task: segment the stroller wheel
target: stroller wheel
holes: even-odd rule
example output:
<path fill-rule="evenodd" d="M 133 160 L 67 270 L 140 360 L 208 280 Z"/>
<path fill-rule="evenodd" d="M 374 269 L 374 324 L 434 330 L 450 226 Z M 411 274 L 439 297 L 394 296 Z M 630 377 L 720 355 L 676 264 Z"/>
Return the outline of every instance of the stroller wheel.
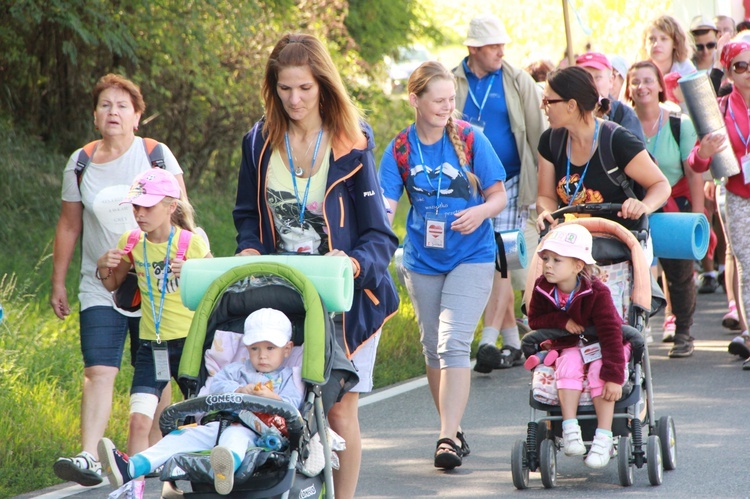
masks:
<path fill-rule="evenodd" d="M 553 439 L 545 439 L 541 442 L 540 451 L 540 469 L 542 482 L 545 488 L 553 488 L 556 484 L 556 450 Z"/>
<path fill-rule="evenodd" d="M 662 484 L 663 473 L 662 452 L 660 440 L 657 435 L 652 435 L 648 437 L 647 452 L 647 467 L 649 482 L 654 486 Z"/>
<path fill-rule="evenodd" d="M 626 487 L 632 485 L 634 481 L 634 465 L 631 460 L 633 452 L 633 448 L 631 440 L 629 436 L 620 436 L 618 440 L 617 454 L 618 466 L 618 476 L 621 485 Z"/>
<path fill-rule="evenodd" d="M 527 450 L 525 440 L 517 440 L 514 445 L 512 450 L 511 461 L 512 480 L 515 487 L 520 490 L 528 488 L 529 480 L 529 470 L 527 462 Z"/>
<path fill-rule="evenodd" d="M 675 424 L 673 418 L 670 416 L 662 416 L 657 423 L 657 433 L 660 439 L 662 448 L 662 455 L 663 465 L 665 470 L 672 470 L 676 469 L 677 459 L 676 448 L 676 437 Z"/>

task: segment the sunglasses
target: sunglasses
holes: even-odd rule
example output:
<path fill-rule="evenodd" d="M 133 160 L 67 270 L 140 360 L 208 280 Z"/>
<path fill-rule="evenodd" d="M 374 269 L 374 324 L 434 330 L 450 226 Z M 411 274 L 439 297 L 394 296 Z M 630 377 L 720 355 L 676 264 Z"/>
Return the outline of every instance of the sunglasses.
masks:
<path fill-rule="evenodd" d="M 545 109 L 549 107 L 549 105 L 556 103 L 564 102 L 568 102 L 567 101 L 566 99 L 548 99 L 544 96 L 542 99 L 542 105 Z"/>
<path fill-rule="evenodd" d="M 748 71 L 748 69 L 750 65 L 750 63 L 743 61 L 739 61 L 732 64 L 732 69 L 734 73 L 738 74 L 742 74 Z"/>
<path fill-rule="evenodd" d="M 703 52 L 703 51 L 707 49 L 710 50 L 714 50 L 717 46 L 716 42 L 709 42 L 705 44 L 696 44 L 695 46 L 697 51 Z"/>

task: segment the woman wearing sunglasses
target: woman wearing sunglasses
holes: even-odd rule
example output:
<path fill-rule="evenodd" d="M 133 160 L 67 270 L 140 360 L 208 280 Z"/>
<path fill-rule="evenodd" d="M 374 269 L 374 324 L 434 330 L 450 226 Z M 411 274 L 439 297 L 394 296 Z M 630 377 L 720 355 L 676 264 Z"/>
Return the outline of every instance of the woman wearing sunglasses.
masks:
<path fill-rule="evenodd" d="M 684 114 L 673 115 L 662 105 L 666 100 L 666 84 L 657 66 L 651 61 L 643 61 L 635 63 L 628 71 L 625 96 L 634 108 L 643 128 L 646 139 L 646 149 L 655 159 L 659 168 L 668 180 L 672 189 L 671 195 L 663 210 L 669 212 L 688 212 L 703 213 L 704 205 L 703 180 L 701 175 L 691 169 L 688 162 L 690 154 L 697 139 L 695 128 L 689 117 Z M 670 358 L 689 357 L 693 351 L 693 339 L 690 334 L 696 302 L 696 291 L 693 281 L 693 260 L 660 259 L 666 278 L 669 302 L 664 323 L 664 342 L 675 342 L 669 353 Z"/>
<path fill-rule="evenodd" d="M 743 41 L 731 41 L 723 48 L 720 59 L 727 75 L 734 85 L 730 94 L 719 99 L 719 108 L 724 118 L 729 141 L 727 145 L 723 135 L 711 134 L 705 135 L 691 153 L 693 158 L 692 167 L 698 172 L 704 172 L 709 168 L 713 155 L 730 145 L 740 165 L 740 172 L 730 177 L 726 183 L 726 232 L 735 257 L 738 286 L 734 293 L 738 298 L 739 312 L 746 322 L 746 314 L 750 307 L 750 279 L 743 279 L 743 272 L 750 268 L 750 227 L 747 223 L 750 217 L 750 43 Z M 729 352 L 744 357 L 743 370 L 750 370 L 750 338 L 747 329 L 729 345 Z"/>

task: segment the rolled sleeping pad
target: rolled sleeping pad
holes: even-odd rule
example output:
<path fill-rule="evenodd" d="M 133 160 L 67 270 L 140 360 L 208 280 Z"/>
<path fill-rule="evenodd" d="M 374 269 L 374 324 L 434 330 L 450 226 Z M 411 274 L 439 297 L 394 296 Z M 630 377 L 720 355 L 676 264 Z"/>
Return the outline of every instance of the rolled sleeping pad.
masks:
<path fill-rule="evenodd" d="M 711 81 L 706 71 L 699 71 L 681 77 L 678 82 L 691 118 L 694 124 L 699 140 L 711 133 L 727 136 L 726 124 L 717 102 L 717 98 Z M 711 160 L 710 169 L 712 177 L 718 181 L 740 173 L 739 163 L 731 147 L 727 147 L 722 151 L 715 154 Z"/>
<path fill-rule="evenodd" d="M 654 255 L 658 258 L 695 260 L 701 260 L 705 255 L 709 246 L 710 228 L 707 218 L 703 214 L 689 213 L 654 213 L 649 216 L 649 223 L 653 245 Z"/>
<path fill-rule="evenodd" d="M 506 261 L 508 266 L 508 270 L 519 270 L 527 267 L 528 263 L 528 258 L 526 244 L 524 234 L 521 230 L 509 230 L 507 231 L 500 231 L 506 256 Z"/>
<path fill-rule="evenodd" d="M 259 256 L 238 256 L 187 260 L 181 269 L 180 282 L 180 291 L 183 304 L 190 310 L 196 310 L 205 292 L 214 280 L 227 271 L 235 267 L 252 263 L 267 262 L 284 264 L 299 270 L 312 282 L 329 312 L 344 312 L 350 310 L 353 300 L 353 274 L 351 261 L 348 257 L 340 256 L 300 255 L 261 255 Z"/>

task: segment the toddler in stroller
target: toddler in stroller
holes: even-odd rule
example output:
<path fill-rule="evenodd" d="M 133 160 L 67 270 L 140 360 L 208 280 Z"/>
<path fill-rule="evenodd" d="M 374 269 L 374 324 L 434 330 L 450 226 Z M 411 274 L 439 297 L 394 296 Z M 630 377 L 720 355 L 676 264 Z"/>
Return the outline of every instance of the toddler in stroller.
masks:
<path fill-rule="evenodd" d="M 107 437 L 99 442 L 98 450 L 111 485 L 118 487 L 134 479 L 152 472 L 158 468 L 177 452 L 197 452 L 211 449 L 210 460 L 214 476 L 214 487 L 219 494 L 226 495 L 233 491 L 234 475 L 242 462 L 249 446 L 258 444 L 259 437 L 268 435 L 259 435 L 248 416 L 240 413 L 234 422 L 220 431 L 220 421 L 215 421 L 173 432 L 148 449 L 129 458 L 117 449 Z M 243 393 L 284 401 L 295 407 L 301 407 L 305 390 L 300 375 L 299 366 L 287 367 L 282 365 L 290 356 L 293 347 L 291 323 L 284 313 L 271 308 L 263 308 L 251 313 L 245 321 L 242 343 L 247 347 L 250 360 L 229 364 L 215 375 L 209 391 L 210 394 L 229 393 Z M 283 437 L 280 431 L 276 431 L 276 442 L 280 444 Z"/>
<path fill-rule="evenodd" d="M 528 367 L 534 369 L 530 398 L 531 420 L 528 424 L 526 440 L 517 440 L 511 455 L 511 467 L 514 486 L 520 489 L 528 488 L 529 471 L 540 471 L 543 485 L 548 489 L 556 484 L 556 452 L 561 448 L 566 455 L 586 455 L 585 464 L 593 469 L 606 466 L 611 457 L 617 456 L 618 474 L 622 485 L 633 485 L 635 468 L 648 464 L 649 481 L 655 485 L 661 484 L 663 469 L 675 469 L 675 432 L 672 417 L 664 416 L 657 421 L 654 414 L 650 364 L 642 333 L 650 312 L 661 300 L 652 303 L 651 279 L 639 241 L 631 232 L 615 222 L 599 218 L 582 218 L 560 225 L 543 240 L 531 264 L 525 299 L 530 326 L 536 330 L 525 336 L 522 343 Z M 583 270 L 592 263 L 629 266 L 627 282 L 628 294 L 624 313 L 620 313 L 611 296 L 609 267 L 604 267 L 600 279 Z M 581 206 L 571 207 L 598 214 L 603 205 Z M 644 427 L 648 431 L 646 443 L 643 433 Z"/>

